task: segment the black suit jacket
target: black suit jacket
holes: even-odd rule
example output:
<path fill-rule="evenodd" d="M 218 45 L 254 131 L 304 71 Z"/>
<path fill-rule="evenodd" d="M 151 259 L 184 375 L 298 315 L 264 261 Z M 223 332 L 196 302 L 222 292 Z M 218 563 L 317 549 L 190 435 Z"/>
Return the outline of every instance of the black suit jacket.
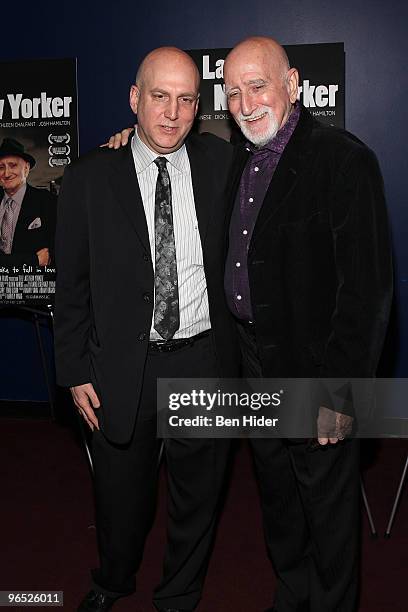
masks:
<path fill-rule="evenodd" d="M 23 199 L 14 234 L 11 255 L 6 255 L 0 251 L 0 263 L 10 265 L 22 265 L 23 263 L 33 265 L 38 265 L 38 258 L 36 253 L 43 248 L 49 248 L 53 260 L 55 230 L 56 208 L 56 197 L 51 194 L 48 190 L 35 188 L 27 184 L 26 192 Z M 30 226 L 35 219 L 40 219 L 41 223 L 40 227 L 29 229 Z M 0 201 L 4 194 L 2 190 L 0 192 Z"/>
<path fill-rule="evenodd" d="M 59 198 L 56 246 L 57 278 L 55 321 L 55 344 L 57 379 L 60 385 L 71 387 L 92 381 L 101 401 L 101 410 L 97 413 L 105 435 L 115 442 L 127 442 L 132 432 L 142 383 L 152 317 L 154 280 L 147 226 L 130 144 L 121 150 L 98 149 L 66 168 Z M 225 190 L 232 154 L 230 145 L 213 135 L 190 135 L 186 142 L 190 162 L 197 217 L 202 245 L 211 319 L 220 376 L 237 376 L 237 349 L 234 327 L 224 297 L 222 255 L 226 205 Z"/>
<path fill-rule="evenodd" d="M 263 375 L 271 377 L 374 377 L 386 331 L 392 296 L 392 271 L 390 242 L 382 178 L 375 155 L 358 139 L 346 131 L 321 125 L 302 107 L 300 119 L 282 155 L 269 187 L 255 226 L 248 254 L 249 279 L 253 313 Z M 242 144 L 236 150 L 231 179 L 231 209 L 248 154 Z"/>

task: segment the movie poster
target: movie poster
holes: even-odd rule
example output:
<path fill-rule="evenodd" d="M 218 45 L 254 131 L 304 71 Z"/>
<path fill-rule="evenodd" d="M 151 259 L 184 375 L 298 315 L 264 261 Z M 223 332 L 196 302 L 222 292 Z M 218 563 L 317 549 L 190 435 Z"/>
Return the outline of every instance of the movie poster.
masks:
<path fill-rule="evenodd" d="M 44 60 L 12 61 L 1 62 L 0 105 L 0 306 L 32 306 L 53 304 L 55 289 L 55 261 L 54 244 L 56 217 L 57 196 L 65 167 L 78 157 L 77 90 L 76 59 L 48 59 Z"/>
<path fill-rule="evenodd" d="M 326 124 L 344 128 L 345 107 L 345 64 L 344 43 L 329 43 L 325 44 L 309 44 L 285 46 L 291 66 L 297 68 L 300 76 L 299 85 L 299 99 L 314 117 Z M 219 49 L 204 49 L 187 51 L 195 62 L 201 74 L 200 103 L 197 121 L 197 127 L 199 132 L 209 131 L 229 141 L 238 132 L 228 110 L 223 79 L 223 66 L 225 58 L 230 49 L 226 48 Z"/>

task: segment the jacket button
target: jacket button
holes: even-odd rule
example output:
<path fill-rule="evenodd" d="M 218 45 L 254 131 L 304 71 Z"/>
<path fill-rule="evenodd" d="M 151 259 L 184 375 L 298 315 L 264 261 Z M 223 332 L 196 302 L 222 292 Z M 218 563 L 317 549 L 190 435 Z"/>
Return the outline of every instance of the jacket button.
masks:
<path fill-rule="evenodd" d="M 146 333 L 142 333 L 144 332 L 140 333 L 139 332 L 138 339 L 140 341 L 144 341 L 146 338 Z"/>
<path fill-rule="evenodd" d="M 151 300 L 150 294 L 148 293 L 144 293 L 143 296 L 143 300 L 147 303 L 149 303 Z"/>
<path fill-rule="evenodd" d="M 150 258 L 149 257 L 147 253 L 144 253 L 143 256 L 143 260 L 147 262 L 148 262 Z"/>

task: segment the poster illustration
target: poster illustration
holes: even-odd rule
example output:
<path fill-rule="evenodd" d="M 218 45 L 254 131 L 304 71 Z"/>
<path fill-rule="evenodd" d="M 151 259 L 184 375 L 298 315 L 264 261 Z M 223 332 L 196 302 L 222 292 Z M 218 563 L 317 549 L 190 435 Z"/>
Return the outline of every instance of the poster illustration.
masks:
<path fill-rule="evenodd" d="M 48 59 L 44 60 L 10 61 L 0 63 L 2 77 L 0 87 L 0 306 L 52 305 L 55 291 L 55 264 L 54 245 L 57 199 L 60 184 L 65 167 L 78 157 L 77 94 L 76 59 Z"/>
<path fill-rule="evenodd" d="M 299 73 L 299 99 L 314 117 L 326 124 L 344 128 L 345 108 L 345 64 L 344 43 L 324 43 L 318 44 L 286 45 L 285 49 L 289 58 L 290 66 L 298 68 Z M 200 103 L 198 114 L 197 127 L 199 132 L 209 131 L 227 140 L 231 140 L 231 133 L 237 130 L 228 110 L 223 79 L 223 65 L 230 48 L 204 49 L 187 51 L 195 62 L 201 74 Z"/>

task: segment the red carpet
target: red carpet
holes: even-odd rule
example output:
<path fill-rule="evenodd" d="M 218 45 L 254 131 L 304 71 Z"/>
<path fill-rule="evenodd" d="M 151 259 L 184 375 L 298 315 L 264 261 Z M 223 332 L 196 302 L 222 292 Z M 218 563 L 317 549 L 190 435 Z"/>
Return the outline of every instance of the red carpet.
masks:
<path fill-rule="evenodd" d="M 64 611 L 73 612 L 83 594 L 88 590 L 89 568 L 97 564 L 91 481 L 83 452 L 70 428 L 40 420 L 1 418 L 0 423 L 1 433 L 0 466 L 2 495 L 0 508 L 2 555 L 0 577 L 0 590 L 64 590 Z M 220 524 L 203 597 L 198 612 L 260 612 L 271 603 L 274 585 L 274 576 L 264 549 L 258 499 L 249 453 L 246 446 L 241 446 L 236 455 L 231 483 Z M 406 519 L 408 502 L 405 488 L 390 540 L 384 540 L 383 535 L 408 448 L 407 441 L 389 440 L 376 443 L 365 443 L 368 466 L 365 471 L 366 488 L 379 535 L 379 540 L 371 540 L 365 513 L 363 539 L 361 612 L 407 612 L 408 526 Z M 165 483 L 162 469 L 157 518 L 147 544 L 143 565 L 138 578 L 138 593 L 117 603 L 115 611 L 149 612 L 153 609 L 150 602 L 152 589 L 159 579 L 165 534 Z"/>

